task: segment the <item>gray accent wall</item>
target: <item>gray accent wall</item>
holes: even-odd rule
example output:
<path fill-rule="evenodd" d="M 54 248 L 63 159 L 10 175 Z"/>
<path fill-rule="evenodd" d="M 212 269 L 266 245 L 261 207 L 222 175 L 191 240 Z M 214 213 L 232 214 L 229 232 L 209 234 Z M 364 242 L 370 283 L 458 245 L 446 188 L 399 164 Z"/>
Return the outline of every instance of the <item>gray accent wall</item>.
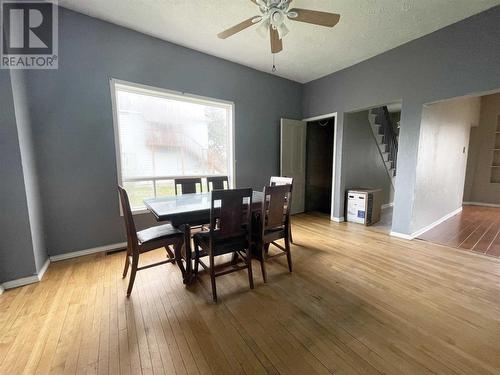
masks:
<path fill-rule="evenodd" d="M 45 242 L 45 234 L 43 222 L 43 217 L 42 198 L 40 194 L 39 181 L 37 170 L 35 152 L 33 140 L 30 107 L 27 95 L 27 90 L 26 71 L 22 70 L 11 70 L 11 81 L 18 135 L 27 205 L 33 252 L 37 272 L 39 272 L 48 258 Z"/>
<path fill-rule="evenodd" d="M 368 111 L 362 111 L 358 112 L 345 114 L 344 121 L 345 126 L 342 146 L 344 151 L 342 160 L 344 172 L 342 176 L 343 184 L 346 189 L 357 188 L 367 188 L 382 189 L 383 193 L 383 204 L 392 203 L 393 191 L 392 184 L 379 151 L 368 120 Z"/>
<path fill-rule="evenodd" d="M 343 200 L 345 185 L 341 178 L 345 168 L 349 168 L 349 161 L 343 161 L 343 151 L 342 147 L 345 124 L 345 113 L 397 101 L 402 100 L 402 113 L 394 207 L 393 231 L 408 235 L 419 229 L 411 226 L 414 213 L 414 196 L 416 184 L 416 168 L 418 157 L 421 117 L 423 104 L 476 92 L 482 92 L 500 88 L 500 5 L 486 11 L 348 68 L 304 85 L 303 110 L 305 118 L 334 112 L 338 113 L 336 169 L 336 183 L 338 190 L 335 199 L 335 216 L 343 216 L 344 206 Z"/>
<path fill-rule="evenodd" d="M 59 69 L 52 71 L 29 71 L 27 90 L 41 195 L 43 200 L 46 248 L 51 256 L 125 241 L 124 225 L 119 213 L 116 160 L 110 90 L 109 82 L 111 78 L 235 102 L 235 118 L 236 184 L 240 187 L 262 188 L 271 176 L 279 172 L 279 121 L 281 117 L 301 119 L 302 85 L 167 42 L 106 22 L 61 8 L 59 20 Z M 155 224 L 150 215 L 136 215 L 137 227 Z"/>
<path fill-rule="evenodd" d="M 470 202 L 492 204 L 500 204 L 500 183 L 492 183 L 491 179 L 493 156 L 492 150 L 495 146 L 495 138 L 500 136 L 495 133 L 500 120 L 500 94 L 482 96 L 481 100 L 481 112 L 479 126 L 471 128 L 470 138 L 469 155 L 467 167 L 464 202 Z M 500 159 L 495 162 L 500 164 Z"/>
<path fill-rule="evenodd" d="M 0 224 L 1 231 L 0 240 L 0 283 L 32 275 L 37 272 L 34 257 L 24 179 L 15 113 L 9 70 L 0 70 L 0 101 L 1 105 L 0 116 Z"/>

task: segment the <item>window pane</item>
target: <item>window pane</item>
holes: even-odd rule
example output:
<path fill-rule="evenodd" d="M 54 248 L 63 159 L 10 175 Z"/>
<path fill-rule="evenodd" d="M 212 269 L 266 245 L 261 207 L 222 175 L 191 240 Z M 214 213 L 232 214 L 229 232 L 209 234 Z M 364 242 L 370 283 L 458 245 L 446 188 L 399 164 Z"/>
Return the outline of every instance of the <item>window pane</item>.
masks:
<path fill-rule="evenodd" d="M 158 180 L 160 181 L 156 181 L 156 191 L 157 197 L 164 196 L 171 196 L 175 195 L 175 191 L 174 180 Z"/>
<path fill-rule="evenodd" d="M 178 99 L 155 96 L 148 94 L 125 91 L 117 87 L 117 109 L 121 155 L 122 176 L 125 180 L 132 177 L 147 177 L 209 175 L 228 174 L 229 140 L 229 108 L 202 103 L 194 103 Z"/>
<path fill-rule="evenodd" d="M 154 197 L 154 187 L 152 181 L 143 181 L 139 182 L 125 182 L 124 187 L 128 194 L 129 199 L 131 208 L 133 210 L 141 209 L 145 208 L 143 201 L 145 199 Z"/>

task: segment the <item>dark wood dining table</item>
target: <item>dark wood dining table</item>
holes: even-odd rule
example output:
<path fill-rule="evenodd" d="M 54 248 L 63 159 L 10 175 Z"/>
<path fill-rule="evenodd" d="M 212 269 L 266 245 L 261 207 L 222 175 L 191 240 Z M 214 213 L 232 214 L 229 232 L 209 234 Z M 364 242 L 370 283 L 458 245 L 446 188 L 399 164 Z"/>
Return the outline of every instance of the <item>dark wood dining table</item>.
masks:
<path fill-rule="evenodd" d="M 184 233 L 184 245 L 174 248 L 174 254 L 176 262 L 181 271 L 184 283 L 189 285 L 194 279 L 192 262 L 191 235 L 191 227 L 210 223 L 210 219 L 211 193 L 207 192 L 206 193 L 186 194 L 175 196 L 168 196 L 155 198 L 145 199 L 144 202 L 148 210 L 151 212 L 158 222 L 169 222 Z M 253 191 L 252 204 L 252 210 L 255 214 L 261 211 L 262 205 L 263 193 L 258 191 Z"/>

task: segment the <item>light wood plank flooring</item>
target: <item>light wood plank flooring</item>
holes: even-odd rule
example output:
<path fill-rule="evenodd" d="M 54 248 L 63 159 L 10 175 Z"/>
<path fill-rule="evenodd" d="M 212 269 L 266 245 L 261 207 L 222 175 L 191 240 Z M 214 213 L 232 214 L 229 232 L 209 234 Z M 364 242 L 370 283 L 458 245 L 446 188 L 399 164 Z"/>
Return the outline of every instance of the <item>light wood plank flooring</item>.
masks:
<path fill-rule="evenodd" d="M 139 272 L 131 299 L 125 297 L 127 280 L 121 279 L 124 254 L 88 256 L 52 264 L 41 283 L 6 291 L 0 298 L 0 374 L 121 374 L 476 374 L 500 374 L 500 260 L 418 241 L 405 241 L 353 224 L 329 222 L 325 216 L 308 214 L 294 217 L 294 274 L 287 273 L 284 257 L 269 263 L 269 284 L 263 285 L 258 264 L 254 264 L 256 288 L 250 292 L 245 271 L 218 278 L 219 304 L 211 303 L 209 278 L 204 274 L 201 282 L 187 288 L 183 286 L 178 270 L 171 264 Z M 164 255 L 162 251 L 152 253 L 147 260 L 154 260 Z"/>
<path fill-rule="evenodd" d="M 421 239 L 432 242 L 492 256 L 500 257 L 500 208 L 476 206 L 469 206 L 465 205 L 462 212 L 452 217 L 420 236 Z"/>

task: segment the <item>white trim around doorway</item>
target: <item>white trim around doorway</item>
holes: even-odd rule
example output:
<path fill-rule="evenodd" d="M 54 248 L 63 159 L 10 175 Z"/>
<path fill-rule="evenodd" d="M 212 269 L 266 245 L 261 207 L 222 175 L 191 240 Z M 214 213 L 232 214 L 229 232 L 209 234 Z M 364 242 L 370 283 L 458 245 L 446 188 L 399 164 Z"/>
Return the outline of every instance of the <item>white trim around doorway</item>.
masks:
<path fill-rule="evenodd" d="M 330 118 L 334 118 L 334 139 L 333 148 L 332 171 L 332 182 L 331 201 L 331 205 L 330 220 L 338 222 L 344 221 L 344 218 L 334 217 L 335 199 L 335 192 L 337 187 L 336 184 L 336 153 L 337 131 L 337 112 L 333 112 L 335 113 L 331 113 L 317 116 L 304 119 L 301 121 L 308 122 L 315 121 Z"/>

